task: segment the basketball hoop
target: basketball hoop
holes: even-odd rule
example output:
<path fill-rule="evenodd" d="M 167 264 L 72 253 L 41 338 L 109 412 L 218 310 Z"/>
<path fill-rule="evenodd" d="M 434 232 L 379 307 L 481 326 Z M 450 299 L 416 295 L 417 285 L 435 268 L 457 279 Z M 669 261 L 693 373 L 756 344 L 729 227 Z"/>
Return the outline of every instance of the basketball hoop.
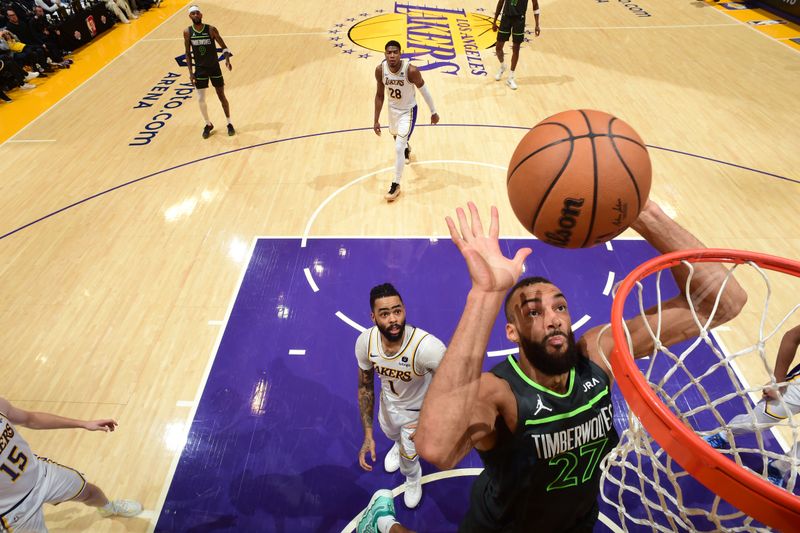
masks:
<path fill-rule="evenodd" d="M 770 285 L 761 268 L 800 277 L 800 262 L 753 252 L 719 249 L 698 249 L 671 253 L 649 260 L 632 271 L 619 286 L 611 311 L 611 327 L 614 343 L 611 361 L 614 376 L 631 411 L 638 419 L 631 417 L 631 428 L 624 433 L 630 433 L 609 456 L 604 467 L 622 467 L 621 482 L 610 476 L 613 484 L 636 495 L 649 504 L 643 493 L 646 480 L 626 483 L 624 469 L 637 463 L 639 477 L 652 475 L 658 490 L 659 476 L 668 475 L 672 481 L 681 475 L 672 473 L 672 459 L 695 479 L 729 504 L 758 521 L 782 531 L 796 531 L 800 524 L 800 497 L 778 487 L 709 446 L 689 425 L 686 416 L 683 421 L 673 412 L 675 405 L 671 400 L 672 410 L 657 394 L 660 390 L 637 365 L 632 356 L 623 315 L 626 299 L 638 284 L 641 302 L 641 279 L 662 271 L 682 264 L 693 270 L 692 264 L 712 262 L 735 264 L 731 272 L 741 265 L 748 265 L 756 269 L 766 281 L 769 295 Z M 697 509 L 685 510 L 681 490 L 671 492 L 655 490 L 658 495 L 650 506 L 654 509 L 659 505 L 679 509 L 668 516 L 674 530 L 681 526 L 692 530 L 691 517 L 701 512 Z M 752 530 L 746 516 L 742 528 L 732 526 L 730 530 Z M 662 351 L 657 332 L 651 331 L 658 349 L 653 358 Z M 618 506 L 603 494 L 603 500 L 624 511 L 621 495 Z M 719 523 L 714 515 L 720 502 L 716 499 L 709 520 Z M 698 323 L 703 338 L 708 343 L 706 325 Z M 714 405 L 708 405 L 718 422 L 721 418 Z M 633 521 L 644 525 L 652 510 L 647 508 L 645 519 Z M 763 338 L 757 345 L 763 358 Z M 631 462 L 628 457 L 635 452 L 637 460 Z M 744 398 L 751 389 L 738 392 Z M 780 322 L 785 322 L 797 307 Z M 792 425 L 795 437 L 798 427 Z M 674 364 L 682 366 L 682 358 Z M 643 455 L 647 465 L 641 466 Z M 639 420 L 647 434 L 638 425 Z M 703 397 L 708 398 L 703 388 Z M 724 282 L 720 294 L 725 290 Z"/>

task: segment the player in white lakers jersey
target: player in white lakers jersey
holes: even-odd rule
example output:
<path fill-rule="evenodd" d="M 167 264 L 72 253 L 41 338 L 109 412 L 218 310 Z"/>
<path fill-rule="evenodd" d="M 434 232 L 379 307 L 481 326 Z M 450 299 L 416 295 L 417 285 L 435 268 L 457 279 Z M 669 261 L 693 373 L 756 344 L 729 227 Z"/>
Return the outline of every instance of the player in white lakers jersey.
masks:
<path fill-rule="evenodd" d="M 374 130 L 377 135 L 381 136 L 380 116 L 386 92 L 389 97 L 389 130 L 395 141 L 395 177 L 385 197 L 390 202 L 395 200 L 400 194 L 400 182 L 404 164 L 409 163 L 410 147 L 409 142 L 416 121 L 417 109 L 415 93 L 418 87 L 431 112 L 431 124 L 437 124 L 439 120 L 432 98 L 419 70 L 406 59 L 401 59 L 401 47 L 397 41 L 391 40 L 385 46 L 385 60 L 374 69 L 377 86 L 374 114 Z"/>
<path fill-rule="evenodd" d="M 788 330 L 783 336 L 778 350 L 773 374 L 778 387 L 764 387 L 762 398 L 753 409 L 752 414 L 744 413 L 734 417 L 727 422 L 728 429 L 704 438 L 715 449 L 730 449 L 728 433 L 733 436 L 765 430 L 776 425 L 787 418 L 800 414 L 800 364 L 791 367 L 800 346 L 800 324 Z M 791 471 L 790 457 L 784 459 L 769 459 L 767 469 L 768 478 L 774 484 L 785 488 Z M 800 443 L 794 443 L 789 452 L 794 455 L 796 463 L 800 469 Z"/>
<path fill-rule="evenodd" d="M 364 470 L 371 471 L 372 467 L 365 456 L 369 453 L 373 462 L 376 458 L 373 434 L 374 378 L 375 372 L 380 376 L 381 388 L 379 419 L 381 428 L 388 438 L 396 442 L 385 458 L 384 465 L 388 473 L 399 469 L 406 477 L 404 500 L 407 507 L 415 508 L 421 499 L 421 469 L 412 438 L 415 431 L 420 409 L 433 373 L 444 355 L 445 346 L 439 339 L 421 329 L 406 325 L 405 307 L 398 292 L 390 283 L 375 286 L 370 292 L 371 318 L 376 325 L 361 333 L 356 341 L 355 352 L 359 367 L 359 407 L 365 434 L 364 441 L 359 454 L 359 463 Z"/>
<path fill-rule="evenodd" d="M 44 458 L 36 456 L 15 426 L 22 426 L 33 429 L 81 428 L 91 431 L 113 431 L 118 423 L 111 419 L 86 421 L 66 418 L 47 413 L 26 411 L 11 405 L 5 398 L 0 398 L 0 532 L 37 533 L 47 532 L 42 506 L 46 503 L 56 504 L 72 500 L 97 508 L 102 516 L 135 516 L 143 510 L 138 502 L 130 500 L 119 500 L 109 501 L 101 489 L 90 483 L 77 471 Z"/>

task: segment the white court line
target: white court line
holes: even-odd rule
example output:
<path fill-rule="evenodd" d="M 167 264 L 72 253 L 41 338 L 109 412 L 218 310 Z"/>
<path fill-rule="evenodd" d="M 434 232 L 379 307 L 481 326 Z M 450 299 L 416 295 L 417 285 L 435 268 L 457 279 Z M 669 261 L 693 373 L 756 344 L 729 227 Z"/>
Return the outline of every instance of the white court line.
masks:
<path fill-rule="evenodd" d="M 519 353 L 519 346 L 514 348 L 510 348 L 508 349 L 491 351 L 487 352 L 487 357 L 500 357 L 509 355 Z"/>
<path fill-rule="evenodd" d="M 610 293 L 614 283 L 615 276 L 615 272 L 609 270 L 606 284 L 603 290 L 603 295 L 608 296 Z"/>
<path fill-rule="evenodd" d="M 641 26 L 611 26 L 607 27 L 603 26 L 599 27 L 559 27 L 553 28 L 547 27 L 548 31 L 567 31 L 600 30 L 627 30 L 631 29 L 636 30 L 667 29 L 691 29 L 700 28 L 723 27 L 734 27 L 740 25 L 737 23 L 727 23 L 721 24 L 705 24 L 683 25 L 663 25 Z"/>
<path fill-rule="evenodd" d="M 209 320 L 208 323 L 209 326 L 218 326 L 223 325 L 224 322 L 221 320 Z"/>
<path fill-rule="evenodd" d="M 572 324 L 572 331 L 574 332 L 576 331 L 587 322 L 592 318 L 588 315 L 583 315 L 581 318 Z"/>
<path fill-rule="evenodd" d="M 310 270 L 308 267 L 304 268 L 304 273 L 308 283 L 314 292 L 318 292 L 319 288 L 316 284 L 311 274 Z"/>
<path fill-rule="evenodd" d="M 183 435 L 183 441 L 186 441 L 202 395 L 208 380 L 211 369 L 218 353 L 222 338 L 227 327 L 222 327 L 219 332 L 202 377 L 199 384 L 190 410 L 185 420 Z M 154 513 L 147 531 L 153 533 L 164 504 L 170 486 L 183 450 L 183 445 L 180 450 L 176 451 L 166 478 L 163 485 Z M 227 324 L 230 318 L 236 298 L 240 291 L 258 239 L 254 238 L 251 243 L 249 252 L 244 263 L 236 287 L 232 294 L 223 323 Z"/>
<path fill-rule="evenodd" d="M 309 233 L 314 221 L 323 208 L 337 195 L 353 185 L 368 178 L 383 172 L 388 172 L 395 168 L 392 166 L 375 171 L 359 177 L 344 185 L 329 195 L 317 208 L 312 214 L 303 233 L 301 244 L 301 248 L 306 247 Z M 427 161 L 412 162 L 410 166 L 425 164 L 450 163 L 451 164 L 464 164 L 488 167 L 506 171 L 507 167 L 492 164 L 469 161 L 457 160 L 431 160 Z"/>
<path fill-rule="evenodd" d="M 338 311 L 334 314 L 341 320 L 360 332 L 364 332 L 367 328 L 362 327 L 362 326 L 348 317 L 340 311 Z"/>
<path fill-rule="evenodd" d="M 30 126 L 38 121 L 70 96 L 113 64 L 126 54 L 138 44 L 143 41 L 151 34 L 159 29 L 177 15 L 183 14 L 183 9 L 177 11 L 137 41 L 132 44 L 132 45 L 102 67 L 96 72 L 77 86 L 71 91 L 62 97 L 56 102 L 14 134 L 11 138 L 0 144 L 1 147 L 10 142 L 15 142 L 10 140 L 26 130 Z"/>
<path fill-rule="evenodd" d="M 5 142 L 12 143 L 45 143 L 56 142 L 56 139 L 27 139 L 25 140 L 8 140 Z"/>
<path fill-rule="evenodd" d="M 609 251 L 613 251 L 613 246 L 611 241 L 607 241 L 605 244 L 607 250 Z"/>
<path fill-rule="evenodd" d="M 294 356 L 302 355 L 306 355 L 306 350 L 302 349 L 291 349 L 288 351 L 288 355 L 296 355 Z"/>
<path fill-rule="evenodd" d="M 421 481 L 421 485 L 444 479 L 460 477 L 474 477 L 479 475 L 485 469 L 478 467 L 464 468 L 437 472 L 422 476 Z M 359 518 L 366 508 L 365 506 L 342 530 L 341 533 L 351 533 L 355 531 L 356 525 Z M 598 518 L 615 533 L 622 533 L 622 530 L 612 521 L 601 513 Z M 394 499 L 405 492 L 405 488 L 404 484 L 391 489 Z"/>
<path fill-rule="evenodd" d="M 176 407 L 191 407 L 195 405 L 195 401 L 182 400 L 180 400 L 176 402 Z"/>
<path fill-rule="evenodd" d="M 729 18 L 734 20 L 738 26 L 744 26 L 760 35 L 780 44 L 783 48 L 787 48 L 792 51 L 796 53 L 800 53 L 800 50 L 782 43 L 777 39 L 770 36 L 767 33 L 759 31 L 755 26 L 745 23 L 747 22 L 740 21 L 734 17 L 725 10 L 715 9 L 715 11 Z M 787 20 L 786 17 L 781 17 L 777 15 L 773 15 L 777 18 L 779 18 L 782 20 Z"/>
<path fill-rule="evenodd" d="M 225 35 L 225 39 L 238 38 L 249 38 L 272 37 L 302 36 L 317 35 L 329 35 L 329 32 L 307 32 L 303 33 L 280 33 L 258 34 Z M 147 39 L 146 42 L 183 41 L 183 37 L 177 37 L 173 38 L 161 38 Z"/>

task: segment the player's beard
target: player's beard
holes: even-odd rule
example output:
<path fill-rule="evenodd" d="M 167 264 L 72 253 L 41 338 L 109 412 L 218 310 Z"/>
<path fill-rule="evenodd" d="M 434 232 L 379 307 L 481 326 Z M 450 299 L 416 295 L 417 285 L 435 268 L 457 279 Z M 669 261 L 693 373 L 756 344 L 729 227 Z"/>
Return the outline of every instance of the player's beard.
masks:
<path fill-rule="evenodd" d="M 531 365 L 541 372 L 547 375 L 554 376 L 563 374 L 569 371 L 577 365 L 579 354 L 575 344 L 574 335 L 571 331 L 566 334 L 559 332 L 549 334 L 539 343 L 520 334 L 520 346 L 523 354 Z M 547 340 L 556 335 L 565 335 L 567 339 L 566 350 L 562 353 L 550 353 L 547 349 Z"/>
<path fill-rule="evenodd" d="M 377 326 L 382 335 L 390 342 L 395 342 L 403 338 L 405 330 L 405 321 L 399 324 L 399 329 L 397 333 L 393 334 L 389 331 L 389 328 L 385 328 L 377 324 Z"/>

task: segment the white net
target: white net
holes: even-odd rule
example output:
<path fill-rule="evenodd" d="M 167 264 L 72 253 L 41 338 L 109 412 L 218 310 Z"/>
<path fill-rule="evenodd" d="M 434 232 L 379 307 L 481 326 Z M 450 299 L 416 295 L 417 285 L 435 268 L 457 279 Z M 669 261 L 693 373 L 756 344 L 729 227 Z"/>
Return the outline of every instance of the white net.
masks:
<path fill-rule="evenodd" d="M 645 309 L 657 304 L 658 316 L 655 329 L 648 328 L 656 344 L 651 356 L 637 360 L 638 367 L 657 396 L 681 422 L 702 437 L 709 437 L 719 450 L 740 466 L 785 485 L 786 490 L 796 495 L 800 486 L 799 420 L 791 415 L 800 413 L 800 374 L 788 382 L 776 383 L 773 372 L 777 343 L 787 328 L 800 323 L 800 305 L 785 305 L 786 296 L 795 301 L 800 293 L 795 285 L 791 293 L 780 292 L 783 311 L 772 311 L 773 287 L 764 269 L 751 261 L 731 268 L 716 300 L 712 316 L 702 324 L 690 296 L 686 296 L 699 333 L 695 339 L 672 347 L 663 346 L 659 340 L 662 329 L 662 270 L 640 281 L 626 304 L 643 315 Z M 619 424 L 628 426 L 620 435 L 620 443 L 602 462 L 601 500 L 607 513 L 609 506 L 624 530 L 681 531 L 770 531 L 767 527 L 737 509 L 703 486 L 676 463 L 647 432 L 635 415 L 624 405 L 615 406 Z M 751 332 L 755 342 L 730 353 L 709 328 L 723 292 L 734 271 L 741 282 L 742 272 L 750 269 L 749 278 L 763 284 L 760 291 L 747 290 L 752 304 L 754 293 L 763 294 L 761 311 L 750 316 L 760 318 L 757 332 Z M 741 365 L 746 362 L 750 370 L 754 366 L 769 378 L 760 383 L 748 383 L 741 376 Z M 777 400 L 765 404 L 762 398 L 765 388 L 780 389 Z M 683 260 L 690 273 L 685 292 L 689 295 L 694 266 L 690 261 Z M 671 283 L 672 277 L 667 275 L 664 283 Z M 798 282 L 794 276 L 781 276 Z"/>

